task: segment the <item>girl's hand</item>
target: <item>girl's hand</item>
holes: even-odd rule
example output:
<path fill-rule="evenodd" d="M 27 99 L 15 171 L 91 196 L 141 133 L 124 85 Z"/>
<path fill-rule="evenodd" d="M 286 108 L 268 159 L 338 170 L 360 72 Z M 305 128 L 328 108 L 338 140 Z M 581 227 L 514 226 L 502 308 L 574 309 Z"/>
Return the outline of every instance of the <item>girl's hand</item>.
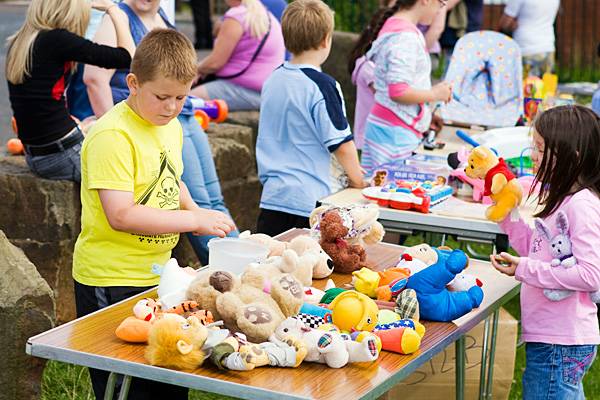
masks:
<path fill-rule="evenodd" d="M 447 103 L 451 100 L 452 94 L 452 87 L 449 83 L 444 81 L 437 84 L 433 86 L 431 90 L 433 94 L 434 100 L 439 101 L 443 101 Z"/>
<path fill-rule="evenodd" d="M 105 12 L 110 8 L 114 6 L 118 6 L 111 0 L 92 0 L 91 3 L 91 7 L 97 10 Z"/>
<path fill-rule="evenodd" d="M 520 261 L 520 257 L 517 257 L 503 251 L 500 255 L 490 255 L 490 260 L 495 269 L 504 274 L 510 276 L 514 276 L 517 267 Z"/>
<path fill-rule="evenodd" d="M 219 211 L 198 208 L 193 210 L 196 228 L 192 231 L 194 235 L 213 235 L 221 237 L 225 237 L 230 232 L 237 228 L 229 216 Z"/>

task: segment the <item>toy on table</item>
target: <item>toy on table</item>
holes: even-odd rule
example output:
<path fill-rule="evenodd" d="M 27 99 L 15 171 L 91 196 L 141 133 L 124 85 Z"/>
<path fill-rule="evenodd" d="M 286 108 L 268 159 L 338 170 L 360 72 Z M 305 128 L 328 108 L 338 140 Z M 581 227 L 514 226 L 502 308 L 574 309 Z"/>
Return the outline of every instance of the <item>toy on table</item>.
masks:
<path fill-rule="evenodd" d="M 483 290 L 478 286 L 471 287 L 467 292 L 450 292 L 446 286 L 454 279 L 456 275 L 462 272 L 467 265 L 468 259 L 465 253 L 460 250 L 435 249 L 427 245 L 419 245 L 417 252 L 414 248 L 408 248 L 407 252 L 414 258 L 418 258 L 427 263 L 426 268 L 411 275 L 408 281 L 407 288 L 414 289 L 417 295 L 420 317 L 427 320 L 448 322 L 460 317 L 480 305 L 483 299 Z"/>
<path fill-rule="evenodd" d="M 350 231 L 347 225 L 342 218 L 342 214 L 337 209 L 332 209 L 327 211 L 320 217 L 318 226 L 320 237 L 320 244 L 323 249 L 331 258 L 333 262 L 335 271 L 343 273 L 350 273 L 359 269 L 365 265 L 366 261 L 366 253 L 364 248 L 358 244 L 350 244 L 346 238 Z"/>
<path fill-rule="evenodd" d="M 302 284 L 290 274 L 282 274 L 275 279 L 271 279 L 270 294 L 264 292 L 266 278 L 262 273 L 251 268 L 245 270 L 241 278 L 225 271 L 215 271 L 209 270 L 200 272 L 189 286 L 186 294 L 188 298 L 198 303 L 200 308 L 210 311 L 216 320 L 223 320 L 226 328 L 234 332 L 244 333 L 251 342 L 258 343 L 265 342 L 273 332 L 276 327 L 286 318 L 297 314 L 304 302 L 304 293 Z"/>
<path fill-rule="evenodd" d="M 209 311 L 198 309 L 197 303 L 190 301 L 186 301 L 164 312 L 161 309 L 160 302 L 150 298 L 145 298 L 137 302 L 133 308 L 133 316 L 128 317 L 122 321 L 115 331 L 115 335 L 120 339 L 127 342 L 136 343 L 143 343 L 147 342 L 150 329 L 153 323 L 163 316 L 170 314 L 175 314 L 187 317 L 193 316 L 199 320 L 203 325 L 208 325 L 214 322 L 212 315 Z"/>
<path fill-rule="evenodd" d="M 353 277 L 352 282 L 355 290 L 377 300 L 389 301 L 394 298 L 405 288 L 410 272 L 404 268 L 390 268 L 383 271 L 376 272 L 364 267 L 361 270 L 353 272 Z"/>
<path fill-rule="evenodd" d="M 479 279 L 472 275 L 465 273 L 458 273 L 455 277 L 447 286 L 448 290 L 454 292 L 468 291 L 471 287 L 475 286 L 482 287 L 483 283 Z"/>
<path fill-rule="evenodd" d="M 307 348 L 307 354 L 304 360 L 310 362 L 315 362 L 325 364 L 332 368 L 339 368 L 344 367 L 347 363 L 362 362 L 371 362 L 376 360 L 379 355 L 378 344 L 376 337 L 371 334 L 363 336 L 360 341 L 347 340 L 343 338 L 339 331 L 330 329 L 326 330 L 314 329 L 308 327 L 301 321 L 295 318 L 287 318 L 276 329 L 270 339 L 271 342 L 277 343 L 281 343 L 287 335 L 299 338 Z"/>
<path fill-rule="evenodd" d="M 319 279 L 328 277 L 333 271 L 333 262 L 327 253 L 320 247 L 319 240 L 307 235 L 301 235 L 294 238 L 289 242 L 279 241 L 265 234 L 251 234 L 250 231 L 244 231 L 238 237 L 253 241 L 263 245 L 269 248 L 269 257 L 283 255 L 284 251 L 289 250 L 293 250 L 299 258 L 311 253 L 314 263 L 311 278 Z M 308 287 L 312 282 L 312 280 L 304 284 Z"/>
<path fill-rule="evenodd" d="M 279 367 L 298 367 L 306 355 L 306 348 L 300 340 L 287 336 L 285 342 L 278 345 L 268 342 L 257 344 L 249 342 L 242 335 L 231 335 L 228 330 L 202 326 L 195 317 L 185 318 L 175 315 L 160 319 L 151 328 L 145 356 L 149 363 L 153 365 L 187 371 L 192 371 L 201 366 L 208 357 L 217 368 L 241 371 L 248 371 L 258 367 L 267 365 Z"/>
<path fill-rule="evenodd" d="M 194 115 L 196 119 L 205 131 L 208 128 L 209 122 L 213 121 L 217 123 L 225 121 L 228 115 L 228 108 L 227 103 L 223 100 L 206 100 L 194 97 L 190 97 L 194 111 Z"/>
<path fill-rule="evenodd" d="M 375 244 L 381 242 L 385 233 L 383 226 L 378 222 L 379 214 L 379 207 L 373 204 L 354 204 L 346 207 L 341 207 L 324 205 L 314 209 L 309 217 L 309 222 L 311 229 L 311 236 L 321 239 L 321 221 L 325 214 L 331 211 L 335 212 L 341 217 L 343 225 L 347 228 L 348 232 L 343 239 L 350 245 L 358 245 L 362 247 Z"/>
<path fill-rule="evenodd" d="M 482 146 L 473 149 L 468 158 L 468 164 L 465 169 L 466 175 L 471 178 L 484 179 L 484 196 L 489 196 L 494 204 L 486 209 L 486 217 L 490 220 L 496 222 L 501 222 L 514 210 L 520 205 L 523 195 L 522 187 L 521 186 L 502 158 L 498 158 L 491 150 Z"/>
<path fill-rule="evenodd" d="M 572 252 L 572 246 L 569 233 L 569 224 L 567 216 L 563 211 L 559 210 L 556 214 L 555 222 L 558 234 L 552 235 L 551 231 L 542 219 L 536 218 L 534 222 L 537 231 L 540 236 L 546 239 L 548 243 L 550 252 L 553 258 L 551 262 L 551 267 L 559 267 L 570 268 L 577 265 L 577 261 Z M 543 291 L 546 298 L 552 301 L 559 301 L 570 296 L 575 292 L 571 290 L 561 289 L 544 289 Z M 590 293 L 592 301 L 596 303 L 600 303 L 600 290 Z"/>
<path fill-rule="evenodd" d="M 344 332 L 361 331 L 371 331 L 377 325 L 378 319 L 378 314 L 379 310 L 375 302 L 367 296 L 353 290 L 349 290 L 341 293 L 332 301 L 329 307 L 332 310 L 333 322 L 338 328 Z"/>
<path fill-rule="evenodd" d="M 176 259 L 172 258 L 163 266 L 156 264 L 152 265 L 152 270 L 155 274 L 160 275 L 160 279 L 158 287 L 158 295 L 161 300 L 161 304 L 164 311 L 169 308 L 175 306 L 188 299 L 186 292 L 187 289 L 196 276 L 197 271 L 189 267 L 181 268 Z"/>
<path fill-rule="evenodd" d="M 447 181 L 450 172 L 445 157 L 435 155 L 419 154 L 414 154 L 406 159 L 380 165 L 376 167 L 370 180 L 370 185 L 380 187 L 390 183 L 394 183 L 398 181 L 417 181 L 426 182 L 424 181 L 436 182 L 441 180 Z"/>
<path fill-rule="evenodd" d="M 376 201 L 379 206 L 405 210 L 413 210 L 428 214 L 431 206 L 438 204 L 451 197 L 454 190 L 441 179 L 435 182 L 427 181 L 423 182 L 415 181 L 404 181 L 400 180 L 387 184 L 382 187 L 368 187 L 362 190 L 363 196 L 372 201 Z"/>

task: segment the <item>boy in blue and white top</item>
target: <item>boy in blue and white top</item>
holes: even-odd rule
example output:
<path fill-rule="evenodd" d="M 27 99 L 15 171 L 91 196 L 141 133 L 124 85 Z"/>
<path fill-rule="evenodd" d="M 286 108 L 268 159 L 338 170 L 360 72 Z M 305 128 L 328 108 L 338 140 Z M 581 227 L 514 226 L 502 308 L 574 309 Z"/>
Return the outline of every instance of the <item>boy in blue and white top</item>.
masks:
<path fill-rule="evenodd" d="M 344 105 L 339 85 L 333 78 L 321 71 L 320 67 L 329 55 L 334 22 L 333 12 L 321 0 L 296 0 L 288 6 L 282 17 L 282 29 L 286 47 L 292 54 L 292 60 L 275 70 L 263 86 L 258 136 L 256 150 L 259 177 L 263 186 L 257 231 L 273 236 L 294 227 L 308 227 L 308 218 L 317 201 L 332 192 L 332 180 L 330 175 L 331 153 L 335 156 L 347 175 L 350 187 L 364 187 L 363 177 L 349 124 L 346 119 Z"/>

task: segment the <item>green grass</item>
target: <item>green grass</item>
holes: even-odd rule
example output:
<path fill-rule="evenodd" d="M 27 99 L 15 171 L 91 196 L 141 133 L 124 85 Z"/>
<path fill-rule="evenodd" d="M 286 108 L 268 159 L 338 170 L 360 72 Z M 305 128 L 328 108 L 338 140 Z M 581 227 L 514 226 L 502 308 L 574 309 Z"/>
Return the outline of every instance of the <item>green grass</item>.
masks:
<path fill-rule="evenodd" d="M 94 400 L 88 373 L 86 368 L 58 362 L 50 361 L 46 366 L 42 380 L 42 400 Z M 593 365 L 584 378 L 584 388 L 588 400 L 600 400 L 600 359 L 597 357 Z M 521 379 L 525 366 L 525 346 L 518 346 L 516 356 L 514 371 L 513 383 L 509 397 L 510 400 L 522 399 L 522 386 Z M 209 400 L 234 399 L 230 397 L 199 391 L 191 390 L 189 400 Z M 518 296 L 505 304 L 504 308 L 516 319 L 520 321 L 520 306 Z M 492 251 L 490 245 L 475 244 L 471 246 L 478 254 L 488 254 Z M 408 246 L 424 242 L 424 236 L 413 236 L 408 238 L 405 243 Z M 453 248 L 464 247 L 464 243 L 459 243 L 449 238 L 445 244 Z M 428 235 L 426 239 L 430 243 L 439 243 L 441 235 Z"/>

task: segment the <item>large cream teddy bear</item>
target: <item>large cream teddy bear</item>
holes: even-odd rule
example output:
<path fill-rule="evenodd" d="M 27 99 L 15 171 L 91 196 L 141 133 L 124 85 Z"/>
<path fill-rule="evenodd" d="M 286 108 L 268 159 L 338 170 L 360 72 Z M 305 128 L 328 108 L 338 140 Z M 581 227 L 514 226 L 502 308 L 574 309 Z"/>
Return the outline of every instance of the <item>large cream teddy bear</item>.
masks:
<path fill-rule="evenodd" d="M 381 242 L 385 233 L 383 226 L 377 220 L 379 217 L 379 207 L 375 204 L 368 204 L 366 205 L 355 205 L 347 207 L 333 207 L 324 205 L 313 210 L 309 218 L 309 222 L 314 236 L 319 237 L 319 226 L 321 218 L 327 211 L 335 209 L 340 215 L 343 221 L 344 226 L 348 227 L 348 233 L 345 239 L 349 245 L 358 245 L 362 246 L 375 244 Z"/>
<path fill-rule="evenodd" d="M 361 342 L 348 339 L 344 339 L 340 333 L 336 331 L 315 329 L 309 328 L 300 320 L 295 318 L 287 318 L 278 327 L 270 338 L 270 341 L 277 343 L 283 343 L 286 337 L 292 337 L 300 339 L 305 345 L 307 350 L 307 354 L 303 361 L 323 363 L 332 368 L 339 368 L 344 367 L 347 363 L 360 362 L 371 362 L 377 359 L 379 355 L 379 347 L 377 339 L 374 335 L 366 334 Z"/>
<path fill-rule="evenodd" d="M 264 292 L 265 278 L 262 273 L 251 269 L 244 272 L 240 278 L 228 272 L 211 270 L 200 272 L 188 288 L 187 295 L 189 299 L 198 303 L 198 307 L 211 312 L 216 320 L 222 319 L 226 327 L 232 331 L 244 333 L 250 342 L 259 343 L 267 341 L 269 337 L 285 318 L 296 315 L 304 302 L 304 291 L 301 283 L 289 274 L 283 274 L 270 282 L 270 295 Z"/>

